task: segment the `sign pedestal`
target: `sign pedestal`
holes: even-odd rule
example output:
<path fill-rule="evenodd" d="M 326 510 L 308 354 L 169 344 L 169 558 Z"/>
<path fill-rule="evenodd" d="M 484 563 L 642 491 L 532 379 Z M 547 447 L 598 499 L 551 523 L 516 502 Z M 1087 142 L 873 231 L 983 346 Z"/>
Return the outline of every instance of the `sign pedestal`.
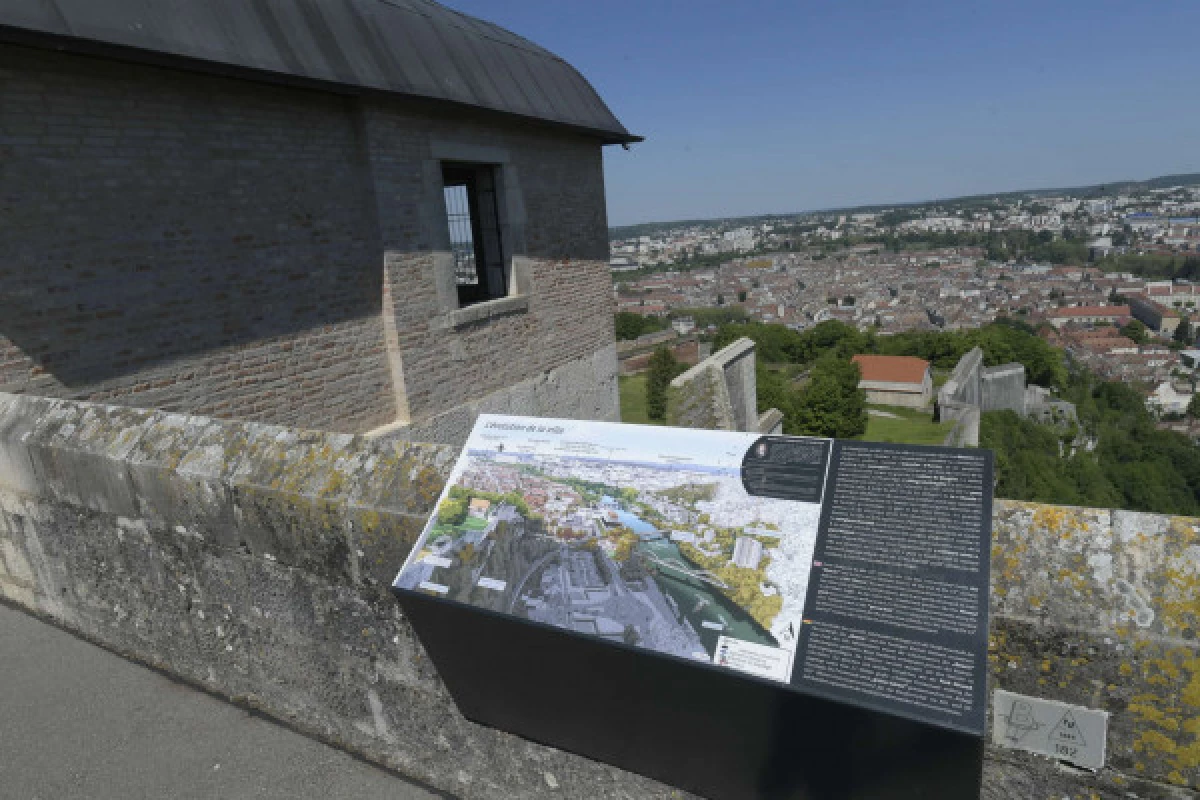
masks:
<path fill-rule="evenodd" d="M 808 695 L 751 678 L 555 630 L 413 594 L 403 594 L 400 602 L 462 714 L 473 721 L 644 775 L 713 800 L 763 798 L 869 800 L 967 798 L 979 797 L 984 750 L 983 736 L 949 730 Z"/>

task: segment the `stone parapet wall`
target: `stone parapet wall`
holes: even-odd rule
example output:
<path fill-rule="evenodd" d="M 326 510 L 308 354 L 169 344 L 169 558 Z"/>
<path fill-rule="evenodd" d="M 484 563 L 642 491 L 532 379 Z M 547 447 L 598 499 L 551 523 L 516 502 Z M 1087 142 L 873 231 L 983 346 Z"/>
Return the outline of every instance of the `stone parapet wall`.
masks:
<path fill-rule="evenodd" d="M 997 503 L 994 519 L 990 666 L 994 687 L 1109 711 L 1108 768 L 1098 776 L 1112 785 L 1111 797 L 1129 797 L 1116 790 L 1123 785 L 1137 797 L 1195 797 L 1177 788 L 1200 789 L 1200 547 L 1200 519 L 1124 511 L 1086 509 L 1005 501 Z M 1134 784 L 1139 778 L 1155 785 L 1138 789 Z"/>
<path fill-rule="evenodd" d="M 311 734 L 459 796 L 470 798 L 565 797 L 669 798 L 678 794 L 643 778 L 475 725 L 459 714 L 387 588 L 441 491 L 457 451 L 443 446 L 372 442 L 353 436 L 49 399 L 0 395 L 0 596 L 120 653 L 269 714 Z"/>
<path fill-rule="evenodd" d="M 277 717 L 303 730 L 457 795 L 472 798 L 668 798 L 682 794 L 640 777 L 466 722 L 457 711 L 387 588 L 433 505 L 457 453 L 451 448 L 42 398 L 0 395 L 0 595 L 107 647 Z M 997 501 L 994 524 L 991 671 L 992 686 L 1110 711 L 1109 766 L 1093 776 L 1026 753 L 989 748 L 984 798 L 1193 799 L 1200 784 L 1200 574 L 1200 520 Z"/>

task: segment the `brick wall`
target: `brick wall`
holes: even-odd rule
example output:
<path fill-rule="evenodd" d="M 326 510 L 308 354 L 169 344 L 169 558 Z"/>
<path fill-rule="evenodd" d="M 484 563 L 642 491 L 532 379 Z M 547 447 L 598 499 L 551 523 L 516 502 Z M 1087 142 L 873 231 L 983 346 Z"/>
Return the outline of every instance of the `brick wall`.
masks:
<path fill-rule="evenodd" d="M 365 431 L 397 421 L 418 424 L 516 385 L 537 381 L 564 369 L 598 375 L 607 399 L 579 403 L 545 394 L 540 413 L 605 416 L 617 403 L 607 373 L 613 333 L 601 148 L 594 139 L 474 113 L 431 112 L 397 99 L 364 100 L 0 45 L 0 236 L 0 385 L 3 389 L 352 432 Z M 519 186 L 520 248 L 529 275 L 519 303 L 490 318 L 467 322 L 447 312 L 443 278 L 448 237 L 442 208 L 437 146 L 448 144 L 502 151 Z"/>
<path fill-rule="evenodd" d="M 386 269 L 410 415 L 414 421 L 426 419 L 479 397 L 574 362 L 582 362 L 614 342 L 613 312 L 601 149 L 594 140 L 537 127 L 490 123 L 477 118 L 437 119 L 407 111 L 401 103 L 369 104 L 364 115 L 375 182 Z M 518 178 L 523 206 L 523 240 L 517 252 L 529 263 L 528 307 L 490 319 L 485 323 L 454 324 L 436 288 L 437 253 L 447 250 L 448 236 L 439 206 L 429 213 L 419 200 L 441 189 L 430 185 L 430 176 L 440 182 L 436 145 L 448 145 L 502 154 Z"/>
<path fill-rule="evenodd" d="M 0 52 L 0 238 L 0 384 L 12 390 L 346 430 L 374 427 L 394 418 L 394 404 L 381 331 L 378 237 L 368 200 L 366 163 L 347 100 L 333 96 L 2 45 Z"/>

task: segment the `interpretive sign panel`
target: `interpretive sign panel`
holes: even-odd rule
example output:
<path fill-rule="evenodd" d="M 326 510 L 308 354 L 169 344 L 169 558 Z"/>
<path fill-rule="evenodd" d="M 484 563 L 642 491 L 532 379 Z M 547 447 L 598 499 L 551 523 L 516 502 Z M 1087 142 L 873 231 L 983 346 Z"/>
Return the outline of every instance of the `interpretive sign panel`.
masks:
<path fill-rule="evenodd" d="M 789 440 L 776 445 L 756 435 L 575 421 L 481 416 L 446 487 L 435 514 L 396 581 L 396 586 L 678 657 L 718 664 L 782 682 L 790 679 L 816 541 L 829 448 L 825 440 Z M 790 493 L 803 480 L 803 501 L 751 494 L 742 483 Z"/>
<path fill-rule="evenodd" d="M 987 452 L 580 421 L 485 415 L 479 418 L 430 520 L 393 584 L 398 592 L 420 595 L 760 679 L 793 690 L 983 736 L 992 460 Z"/>

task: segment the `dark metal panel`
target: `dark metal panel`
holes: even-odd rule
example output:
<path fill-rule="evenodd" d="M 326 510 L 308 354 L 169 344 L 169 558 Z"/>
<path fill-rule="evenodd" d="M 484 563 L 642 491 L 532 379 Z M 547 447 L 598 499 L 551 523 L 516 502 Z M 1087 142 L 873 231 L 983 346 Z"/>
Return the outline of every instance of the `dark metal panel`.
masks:
<path fill-rule="evenodd" d="M 502 109 L 506 107 L 502 97 L 497 90 L 479 58 L 475 54 L 472 47 L 472 40 L 479 41 L 476 37 L 458 27 L 445 26 L 439 29 L 439 36 L 446 55 L 456 64 L 475 97 L 478 104 L 495 109 Z"/>
<path fill-rule="evenodd" d="M 346 27 L 347 7 L 305 0 L 298 3 L 298 8 L 321 55 L 338 82 L 346 84 L 375 85 L 380 76 L 371 70 L 360 68 L 361 63 L 356 58 L 357 50 L 355 41 L 347 40 L 346 33 L 353 34 L 353 30 Z"/>
<path fill-rule="evenodd" d="M 217 60 L 226 63 L 239 62 L 249 67 L 278 72 L 286 68 L 279 60 L 277 52 L 264 50 L 261 44 L 265 36 L 256 11 L 244 0 L 212 0 L 206 5 L 220 22 L 222 34 L 221 43 L 223 50 Z"/>
<path fill-rule="evenodd" d="M 529 60 L 536 72 L 539 82 L 555 99 L 556 105 L 561 111 L 561 118 L 565 120 L 591 118 L 596 111 L 587 100 L 579 95 L 571 84 L 567 73 L 574 70 L 562 62 L 549 63 L 544 59 L 530 58 Z"/>
<path fill-rule="evenodd" d="M 374 25 L 364 23 L 365 15 L 359 3 L 343 6 L 332 5 L 316 2 L 314 6 L 325 20 L 332 38 L 352 74 L 356 76 L 360 85 L 403 90 L 411 90 L 411 82 L 407 75 L 394 69 L 387 60 L 381 60 L 376 48 L 368 44 L 372 34 L 377 32 Z"/>
<path fill-rule="evenodd" d="M 500 96 L 500 102 L 503 107 L 528 115 L 536 115 L 536 109 L 520 82 L 515 79 L 504 55 L 506 51 L 505 47 L 492 46 L 487 42 L 475 42 L 475 51 L 484 71 L 490 76 Z"/>
<path fill-rule="evenodd" d="M 591 118 L 592 110 L 587 103 L 574 95 L 569 85 L 562 77 L 564 72 L 570 69 L 565 63 L 559 60 L 552 61 L 532 55 L 526 55 L 525 60 L 535 75 L 539 85 L 547 95 L 551 97 L 558 114 L 557 118 L 564 121 L 583 118 Z"/>
<path fill-rule="evenodd" d="M 303 8 L 308 0 L 253 0 L 262 6 L 264 18 L 282 38 L 279 44 L 281 51 L 285 51 L 300 65 L 295 73 L 323 80 L 338 81 L 334 68 L 327 61 L 317 41 L 318 33 L 310 29 L 303 15 Z"/>
<path fill-rule="evenodd" d="M 556 122 L 596 134 L 606 141 L 634 141 L 587 82 L 564 61 L 525 39 L 488 22 L 453 11 L 429 0 L 72 0 L 3 0 L 0 4 L 0 37 L 10 41 L 52 42 L 52 46 L 82 52 L 133 56 L 139 50 L 150 63 L 167 63 L 176 58 L 186 69 L 239 68 L 355 88 L 422 96 Z"/>
<path fill-rule="evenodd" d="M 293 44 L 281 21 L 274 12 L 268 0 L 246 0 L 257 20 L 259 37 L 255 42 L 258 51 L 268 60 L 274 60 L 285 65 L 284 71 L 295 74 L 317 77 L 294 49 Z"/>
<path fill-rule="evenodd" d="M 503 51 L 503 57 L 515 81 L 522 89 L 529 98 L 534 110 L 535 115 L 544 118 L 558 120 L 553 103 L 539 84 L 522 55 L 522 51 L 510 48 Z"/>
<path fill-rule="evenodd" d="M 441 89 L 435 76 L 421 58 L 411 37 L 406 16 L 391 12 L 388 6 L 368 1 L 357 3 L 361 13 L 356 16 L 356 25 L 360 30 L 363 43 L 380 63 L 387 65 L 387 70 L 380 78 L 380 87 L 431 97 L 441 97 Z"/>
<path fill-rule="evenodd" d="M 474 104 L 475 99 L 457 66 L 446 54 L 438 36 L 438 28 L 427 16 L 420 14 L 410 14 L 404 25 L 405 32 L 414 49 L 415 54 L 420 58 L 425 67 L 434 78 L 439 97 Z"/>
<path fill-rule="evenodd" d="M 607 127 L 614 129 L 624 129 L 618 118 L 608 107 L 598 93 L 584 77 L 577 70 L 569 66 L 562 74 L 573 87 L 574 96 L 587 105 L 589 109 L 587 117 L 599 122 L 607 119 Z"/>
<path fill-rule="evenodd" d="M 0 18 L 0 23 L 19 27 L 45 31 L 65 35 L 70 33 L 67 20 L 54 0 L 6 0 Z"/>
<path fill-rule="evenodd" d="M 164 49 L 171 47 L 174 41 L 196 41 L 196 49 L 199 55 L 215 61 L 229 62 L 238 59 L 243 49 L 224 22 L 223 16 L 208 4 L 181 4 L 159 5 L 158 14 L 152 9 L 147 9 L 154 17 L 153 26 L 162 31 L 161 38 Z"/>

